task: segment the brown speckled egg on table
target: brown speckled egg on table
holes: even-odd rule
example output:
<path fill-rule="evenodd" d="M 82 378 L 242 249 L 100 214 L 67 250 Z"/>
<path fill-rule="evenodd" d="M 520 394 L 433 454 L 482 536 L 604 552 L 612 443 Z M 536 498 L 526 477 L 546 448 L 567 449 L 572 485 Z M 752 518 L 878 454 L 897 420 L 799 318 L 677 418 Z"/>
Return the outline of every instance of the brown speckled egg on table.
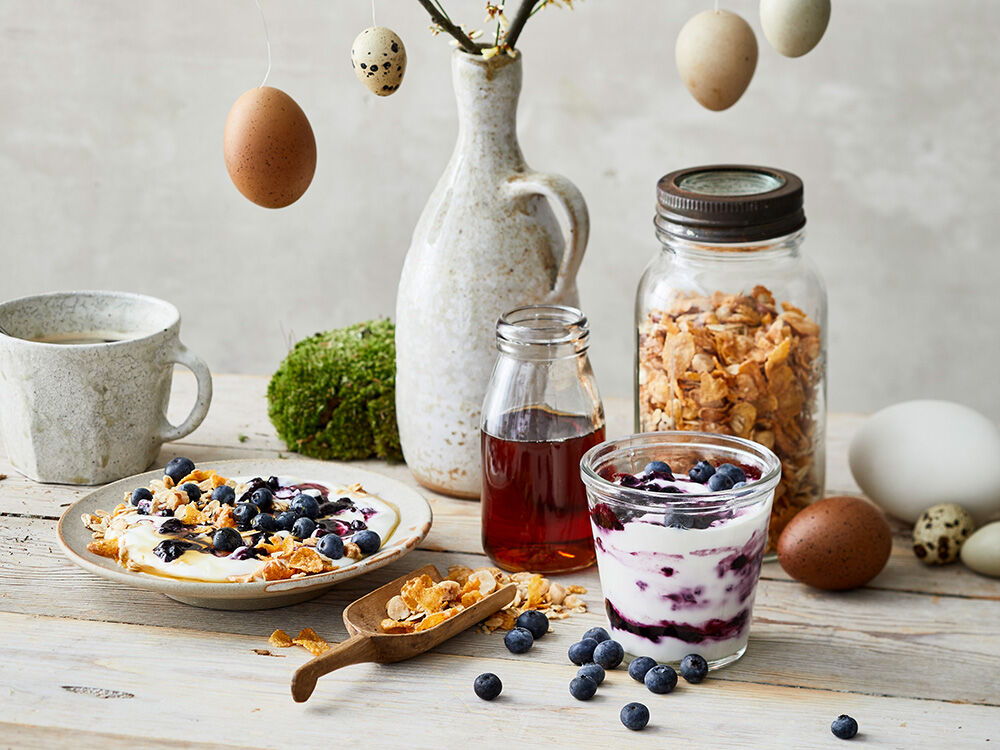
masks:
<path fill-rule="evenodd" d="M 916 521 L 912 534 L 914 554 L 924 563 L 941 565 L 951 563 L 958 559 L 962 545 L 975 529 L 975 521 L 966 509 L 956 503 L 941 503 L 933 506 L 924 511 Z"/>
<path fill-rule="evenodd" d="M 264 86 L 248 90 L 235 102 L 227 118 L 224 137 L 224 154 L 226 166 L 233 183 L 244 196 L 255 204 L 269 208 L 282 208 L 298 200 L 310 185 L 316 167 L 316 142 L 311 126 L 304 112 L 292 98 L 279 89 Z"/>
<path fill-rule="evenodd" d="M 359 80 L 373 93 L 379 96 L 388 96 L 395 92 L 400 86 L 405 73 L 407 60 L 405 47 L 400 37 L 391 30 L 384 27 L 371 27 L 362 31 L 354 40 L 351 51 L 352 66 Z"/>
<path fill-rule="evenodd" d="M 884 567 L 890 555 L 892 546 L 891 530 L 883 513 L 872 503 L 863 497 L 837 496 L 824 499 L 805 507 L 788 523 L 778 540 L 778 559 L 783 569 L 793 578 L 816 588 L 828 590 L 842 590 L 862 586 L 875 577 Z"/>

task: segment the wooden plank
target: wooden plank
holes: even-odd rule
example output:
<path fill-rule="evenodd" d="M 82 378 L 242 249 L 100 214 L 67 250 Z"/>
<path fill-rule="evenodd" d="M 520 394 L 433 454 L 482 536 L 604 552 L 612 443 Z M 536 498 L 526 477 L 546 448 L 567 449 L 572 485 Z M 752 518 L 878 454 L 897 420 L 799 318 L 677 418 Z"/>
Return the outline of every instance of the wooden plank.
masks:
<path fill-rule="evenodd" d="M 746 682 L 790 684 L 849 692 L 857 691 L 896 696 L 1000 704 L 1000 691 L 994 679 L 1000 671 L 1000 602 L 953 597 L 933 597 L 868 589 L 839 593 L 812 591 L 796 583 L 764 579 L 759 586 L 750 650 L 741 662 L 725 670 L 722 678 Z M 381 570 L 343 584 L 317 600 L 290 608 L 258 612 L 220 612 L 191 608 L 150 592 L 135 590 L 91 576 L 60 557 L 52 542 L 45 539 L 44 520 L 23 522 L 0 533 L 0 576 L 5 582 L 0 610 L 25 614 L 256 635 L 262 643 L 276 626 L 294 632 L 308 625 L 336 640 L 345 636 L 339 613 L 347 603 L 377 586 L 425 563 L 480 565 L 487 564 L 484 556 L 433 553 L 420 550 Z M 559 579 L 586 586 L 591 613 L 554 624 L 554 637 L 542 639 L 533 652 L 548 662 L 563 663 L 567 647 L 587 628 L 604 622 L 599 582 L 593 569 Z M 482 652 L 481 635 L 470 634 L 443 647 L 442 652 L 472 657 Z"/>
<path fill-rule="evenodd" d="M 130 725 L 123 726 L 120 731 L 96 731 L 84 726 L 65 727 L 31 726 L 31 725 L 0 722 L 0 742 L 4 748 L 45 748 L 66 747 L 75 750 L 106 750 L 110 747 L 135 747 L 135 736 L 129 732 Z M 192 741 L 184 740 L 166 740 L 155 737 L 144 737 L 142 741 L 142 750 L 179 750 L 193 747 Z M 220 744 L 208 741 L 197 741 L 197 747 L 203 750 L 240 750 L 244 748 L 264 748 L 268 745 L 248 744 Z"/>
<path fill-rule="evenodd" d="M 0 689 L 5 697 L 5 713 L 39 735 L 47 727 L 55 738 L 79 726 L 167 742 L 233 740 L 244 746 L 321 747 L 334 740 L 338 746 L 372 745 L 373 732 L 391 730 L 394 738 L 385 745 L 428 748 L 501 737 L 505 747 L 517 743 L 605 747 L 627 743 L 633 747 L 840 747 L 829 731 L 829 722 L 842 712 L 859 719 L 865 741 L 898 748 L 987 745 L 996 736 L 1000 712 L 994 707 L 873 696 L 713 679 L 695 687 L 683 683 L 669 696 L 655 696 L 631 680 L 623 670 L 613 670 L 593 701 L 582 703 L 571 699 L 566 687 L 576 668 L 568 664 L 548 664 L 534 650 L 523 657 L 498 656 L 498 650 L 464 659 L 436 652 L 396 665 L 355 665 L 323 678 L 312 700 L 298 706 L 290 700 L 288 684 L 292 670 L 308 656 L 295 648 L 277 657 L 255 655 L 260 639 L 203 632 L 0 614 Z M 648 704 L 653 718 L 644 732 L 627 732 L 617 720 L 619 707 L 634 699 Z M 485 671 L 498 673 L 506 686 L 500 699 L 482 703 L 470 688 L 475 675 Z M 88 693 L 66 690 L 64 684 L 135 696 L 127 699 L 99 699 Z"/>

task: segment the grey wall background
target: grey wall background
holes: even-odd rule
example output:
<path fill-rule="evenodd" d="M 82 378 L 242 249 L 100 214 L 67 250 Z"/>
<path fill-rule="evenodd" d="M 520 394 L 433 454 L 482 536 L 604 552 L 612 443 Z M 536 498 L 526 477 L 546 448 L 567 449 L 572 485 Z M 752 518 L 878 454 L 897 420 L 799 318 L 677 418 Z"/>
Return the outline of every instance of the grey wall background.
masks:
<path fill-rule="evenodd" d="M 251 205 L 231 186 L 222 161 L 222 131 L 230 104 L 261 78 L 266 63 L 259 17 L 251 0 L 0 0 L 0 297 L 71 288 L 121 288 L 155 294 L 177 303 L 185 320 L 182 337 L 218 372 L 271 372 L 294 337 L 394 311 L 395 287 L 413 224 L 450 154 L 456 133 L 447 38 L 429 35 L 427 18 L 414 0 L 378 0 L 378 21 L 398 31 L 408 47 L 409 67 L 403 87 L 394 97 L 376 100 L 357 82 L 349 65 L 350 42 L 371 20 L 368 0 L 264 0 L 275 57 L 270 83 L 289 92 L 307 112 L 317 136 L 319 161 L 313 185 L 300 202 L 277 213 Z M 657 247 L 651 228 L 656 178 L 673 168 L 717 161 L 749 161 L 792 169 L 804 178 L 809 229 L 805 250 L 823 270 L 830 292 L 830 408 L 843 411 L 866 411 L 909 397 L 958 399 L 998 419 L 1000 216 L 996 173 L 1000 151 L 1000 4 L 992 0 L 835 0 L 830 28 L 818 49 L 798 60 L 784 59 L 766 45 L 751 0 L 722 3 L 751 21 L 762 47 L 757 72 L 744 99 L 726 113 L 707 113 L 686 94 L 673 66 L 673 40 L 687 18 L 711 4 L 684 0 L 588 0 L 572 12 L 548 9 L 530 23 L 520 45 L 526 57 L 520 117 L 521 144 L 532 167 L 567 174 L 588 198 L 594 228 L 580 278 L 582 301 L 593 322 L 593 362 L 605 395 L 631 394 L 633 294 L 640 272 Z M 481 0 L 449 0 L 448 9 L 471 26 L 483 24 Z"/>

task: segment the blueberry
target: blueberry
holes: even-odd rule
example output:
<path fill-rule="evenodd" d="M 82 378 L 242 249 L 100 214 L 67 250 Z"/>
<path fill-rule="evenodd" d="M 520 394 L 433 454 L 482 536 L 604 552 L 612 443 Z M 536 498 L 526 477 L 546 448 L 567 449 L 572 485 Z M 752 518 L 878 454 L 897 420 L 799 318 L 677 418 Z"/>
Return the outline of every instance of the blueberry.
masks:
<path fill-rule="evenodd" d="M 496 698 L 502 692 L 502 684 L 499 678 L 494 673 L 484 673 L 475 678 L 474 685 L 474 690 L 477 696 L 484 700 L 490 701 Z"/>
<path fill-rule="evenodd" d="M 633 659 L 630 663 L 628 669 L 629 674 L 635 681 L 643 682 L 646 675 L 653 667 L 657 666 L 656 662 L 652 658 L 645 656 Z"/>
<path fill-rule="evenodd" d="M 157 530 L 161 534 L 167 534 L 178 533 L 183 529 L 184 525 L 178 518 L 169 518 L 160 524 Z"/>
<path fill-rule="evenodd" d="M 239 526 L 248 528 L 251 521 L 260 511 L 258 507 L 252 503 L 239 503 L 234 507 L 232 515 L 234 519 Z"/>
<path fill-rule="evenodd" d="M 621 644 L 613 640 L 607 640 L 597 644 L 593 653 L 593 661 L 606 669 L 613 669 L 620 665 L 624 657 L 624 650 Z"/>
<path fill-rule="evenodd" d="M 534 640 L 532 633 L 524 627 L 515 627 L 506 634 L 504 638 L 504 644 L 511 653 L 520 654 L 527 652 L 532 647 Z"/>
<path fill-rule="evenodd" d="M 259 513 L 252 518 L 251 523 L 251 528 L 258 531 L 267 532 L 275 532 L 281 529 L 274 516 L 268 513 Z"/>
<path fill-rule="evenodd" d="M 690 469 L 688 473 L 689 479 L 694 482 L 702 483 L 706 483 L 712 475 L 716 473 L 715 469 L 711 464 L 706 461 L 702 460 Z"/>
<path fill-rule="evenodd" d="M 620 720 L 625 727 L 631 730 L 637 731 L 642 729 L 648 724 L 649 718 L 649 709 L 644 705 L 637 702 L 633 702 L 626 705 L 621 709 L 620 716 Z"/>
<path fill-rule="evenodd" d="M 241 535 L 234 529 L 230 527 L 225 527 L 220 529 L 213 535 L 212 544 L 215 550 L 222 552 L 231 552 L 244 544 Z"/>
<path fill-rule="evenodd" d="M 695 654 L 689 654 L 682 659 L 679 669 L 681 675 L 690 683 L 695 684 L 700 683 L 704 680 L 708 673 L 708 665 L 705 659 L 701 655 Z"/>
<path fill-rule="evenodd" d="M 298 517 L 293 511 L 284 511 L 275 516 L 275 519 L 280 529 L 288 531 L 292 530 L 294 524 Z"/>
<path fill-rule="evenodd" d="M 342 558 L 344 554 L 344 544 L 342 539 L 338 535 L 330 533 L 324 536 L 319 540 L 316 546 L 316 550 L 321 554 L 333 560 L 338 560 Z"/>
<path fill-rule="evenodd" d="M 548 632 L 549 626 L 549 621 L 546 615 L 536 610 L 526 610 L 515 620 L 515 626 L 529 631 L 535 640 L 544 636 Z"/>
<path fill-rule="evenodd" d="M 230 505 L 235 505 L 235 490 L 231 487 L 227 485 L 220 485 L 213 490 L 211 498 L 221 504 Z"/>
<path fill-rule="evenodd" d="M 319 515 L 319 504 L 314 496 L 302 493 L 295 497 L 290 504 L 289 509 L 300 517 L 307 517 L 311 519 L 316 519 Z"/>
<path fill-rule="evenodd" d="M 647 671 L 643 680 L 645 685 L 650 692 L 661 694 L 666 694 L 671 692 L 676 686 L 678 679 L 677 673 L 672 667 L 665 665 L 657 665 Z"/>
<path fill-rule="evenodd" d="M 569 687 L 570 694 L 576 699 L 582 701 L 590 700 L 597 693 L 597 683 L 591 677 L 585 676 L 577 676 L 571 680 Z"/>
<path fill-rule="evenodd" d="M 130 501 L 133 506 L 138 506 L 139 502 L 143 500 L 152 500 L 152 493 L 147 488 L 141 487 L 132 491 Z"/>
<path fill-rule="evenodd" d="M 316 523 L 311 518 L 305 517 L 299 517 L 294 523 L 290 532 L 295 536 L 302 539 L 308 538 L 316 529 Z"/>
<path fill-rule="evenodd" d="M 737 482 L 745 482 L 747 479 L 745 472 L 737 466 L 729 463 L 724 463 L 718 467 L 717 472 L 728 476 L 732 479 L 734 484 Z"/>
<path fill-rule="evenodd" d="M 152 504 L 152 500 L 140 500 L 136 507 L 138 514 L 148 514 L 151 512 Z"/>
<path fill-rule="evenodd" d="M 731 489 L 735 481 L 730 475 L 717 472 L 708 479 L 707 486 L 713 492 L 723 491 Z"/>
<path fill-rule="evenodd" d="M 851 739 L 858 733 L 858 724 L 856 720 L 848 715 L 840 715 L 831 723 L 831 732 L 837 737 L 841 739 Z"/>
<path fill-rule="evenodd" d="M 660 461 L 653 461 L 648 463 L 644 468 L 643 473 L 647 476 L 661 475 L 665 478 L 669 479 L 673 479 L 672 469 L 666 462 Z"/>
<path fill-rule="evenodd" d="M 182 479 L 192 473 L 195 469 L 195 463 L 188 458 L 184 457 L 176 457 L 167 463 L 164 474 L 172 479 L 175 485 L 179 483 Z"/>
<path fill-rule="evenodd" d="M 571 645 L 568 651 L 568 655 L 571 662 L 577 665 L 581 665 L 593 661 L 594 651 L 598 644 L 598 642 L 591 638 L 585 638 L 580 641 Z"/>
<path fill-rule="evenodd" d="M 577 673 L 577 676 L 584 677 L 588 677 L 594 681 L 599 686 L 604 680 L 606 676 L 605 668 L 598 664 L 592 663 L 581 666 Z"/>
<path fill-rule="evenodd" d="M 358 533 L 352 537 L 351 541 L 358 546 L 362 554 L 367 555 L 373 554 L 378 551 L 382 543 L 380 536 L 375 532 L 370 530 L 366 530 Z"/>
<path fill-rule="evenodd" d="M 195 483 L 186 483 L 179 486 L 178 489 L 186 493 L 190 502 L 195 502 L 200 499 L 202 492 L 200 488 Z"/>
<path fill-rule="evenodd" d="M 196 546 L 189 542 L 173 539 L 169 539 L 161 542 L 154 547 L 153 552 L 159 558 L 168 563 L 174 561 L 188 550 L 192 549 Z"/>
<path fill-rule="evenodd" d="M 273 502 L 273 494 L 267 487 L 261 487 L 254 491 L 249 498 L 249 502 L 257 506 L 260 511 L 266 512 L 271 509 Z"/>
<path fill-rule="evenodd" d="M 610 640 L 611 636 L 605 628 L 601 627 L 595 627 L 588 630 L 583 634 L 582 639 L 586 639 L 589 638 L 594 640 L 599 643 Z"/>

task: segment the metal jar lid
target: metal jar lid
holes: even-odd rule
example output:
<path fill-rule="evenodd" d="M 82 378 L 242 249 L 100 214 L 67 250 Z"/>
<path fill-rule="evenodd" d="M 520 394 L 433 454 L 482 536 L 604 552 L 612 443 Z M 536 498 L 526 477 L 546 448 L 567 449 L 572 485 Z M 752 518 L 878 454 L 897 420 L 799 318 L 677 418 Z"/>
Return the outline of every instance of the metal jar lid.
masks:
<path fill-rule="evenodd" d="M 806 223 L 803 207 L 803 185 L 801 179 L 791 172 L 766 167 L 727 164 L 696 167 L 674 171 L 661 178 L 657 185 L 658 205 L 655 225 L 660 232 L 689 240 L 725 243 L 755 242 L 784 236 L 802 228 Z"/>

